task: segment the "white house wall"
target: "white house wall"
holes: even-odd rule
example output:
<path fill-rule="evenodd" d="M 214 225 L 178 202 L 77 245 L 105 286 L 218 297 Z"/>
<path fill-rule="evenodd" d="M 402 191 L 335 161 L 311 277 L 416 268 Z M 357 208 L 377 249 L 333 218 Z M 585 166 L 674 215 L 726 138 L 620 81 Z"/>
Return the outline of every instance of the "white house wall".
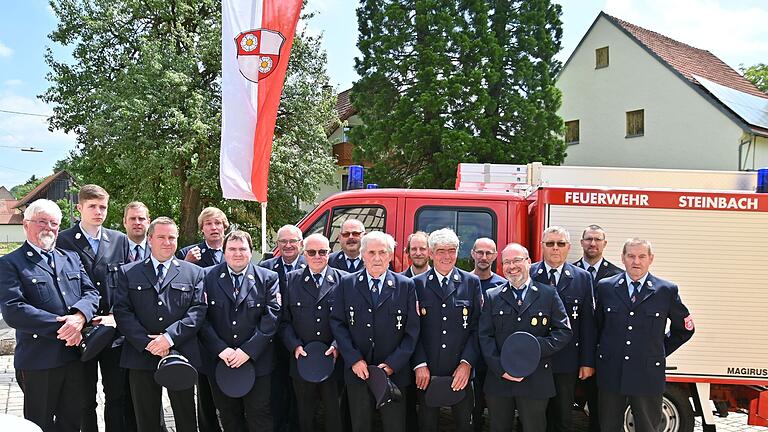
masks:
<path fill-rule="evenodd" d="M 583 41 L 556 82 L 563 95 L 563 102 L 559 114 L 564 121 L 579 120 L 579 143 L 567 147 L 566 165 L 733 170 L 738 169 L 738 146 L 742 131 L 740 127 L 627 35 L 604 18 L 600 18 Z M 626 138 L 626 111 L 644 109 L 644 136 Z M 609 67 L 595 70 L 595 49 L 609 46 Z"/>
<path fill-rule="evenodd" d="M 0 225 L 0 243 L 17 242 L 22 242 L 26 240 L 22 225 Z"/>

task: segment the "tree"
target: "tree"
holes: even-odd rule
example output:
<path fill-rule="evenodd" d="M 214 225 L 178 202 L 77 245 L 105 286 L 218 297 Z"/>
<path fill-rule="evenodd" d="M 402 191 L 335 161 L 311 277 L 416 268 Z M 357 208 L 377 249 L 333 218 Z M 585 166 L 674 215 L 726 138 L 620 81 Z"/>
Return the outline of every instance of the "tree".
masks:
<path fill-rule="evenodd" d="M 11 188 L 10 192 L 18 201 L 26 195 L 41 183 L 44 179 L 37 178 L 34 174 L 23 184 L 17 185 Z"/>
<path fill-rule="evenodd" d="M 740 69 L 745 78 L 746 78 L 753 83 L 762 91 L 768 93 L 768 65 L 761 63 L 745 68 L 742 64 L 740 67 Z"/>
<path fill-rule="evenodd" d="M 357 159 L 374 163 L 369 175 L 373 181 L 388 186 L 425 187 L 453 187 L 458 162 L 526 163 L 535 160 L 559 164 L 565 157 L 565 146 L 561 137 L 562 121 L 556 114 L 561 96 L 553 84 L 560 65 L 553 57 L 559 51 L 561 35 L 560 6 L 545 0 L 516 1 L 446 0 L 365 0 L 358 11 L 360 58 L 356 59 L 356 69 L 361 79 L 353 85 L 352 98 L 363 124 L 351 131 Z"/>
<path fill-rule="evenodd" d="M 112 209 L 108 221 L 115 227 L 121 218 L 121 206 L 132 200 L 145 201 L 154 216 L 167 215 L 179 220 L 181 242 L 191 242 L 198 237 L 196 218 L 203 207 L 213 205 L 222 208 L 231 220 L 254 234 L 261 221 L 257 203 L 222 199 L 218 176 L 221 114 L 221 17 L 219 0 L 55 0 L 51 5 L 60 23 L 50 36 L 53 41 L 73 48 L 73 63 L 55 59 L 49 49 L 45 57 L 52 71 L 47 78 L 53 83 L 41 98 L 56 105 L 49 127 L 76 132 L 79 145 L 62 164 L 86 183 L 98 183 L 112 194 Z M 271 227 L 294 221 L 301 215 L 296 202 L 313 200 L 316 184 L 328 181 L 335 168 L 324 126 L 336 120 L 335 95 L 327 91 L 326 59 L 318 37 L 309 37 L 302 31 L 297 34 L 290 60 L 275 133 L 270 182 L 268 221 Z"/>

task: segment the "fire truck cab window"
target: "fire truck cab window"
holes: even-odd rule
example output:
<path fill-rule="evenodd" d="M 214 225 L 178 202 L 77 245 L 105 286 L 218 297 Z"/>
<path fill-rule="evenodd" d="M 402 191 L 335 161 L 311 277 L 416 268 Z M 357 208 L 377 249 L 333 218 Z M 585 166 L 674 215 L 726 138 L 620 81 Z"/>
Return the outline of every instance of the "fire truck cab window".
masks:
<path fill-rule="evenodd" d="M 457 266 L 470 272 L 474 266 L 470 253 L 475 240 L 481 237 L 487 237 L 496 240 L 495 231 L 495 218 L 488 210 L 445 208 L 433 208 L 421 209 L 417 214 L 415 224 L 416 229 L 429 233 L 435 230 L 447 227 L 453 229 L 461 241 L 458 254 Z"/>
<path fill-rule="evenodd" d="M 330 212 L 326 211 L 321 214 L 315 221 L 303 234 L 305 238 L 312 234 L 319 233 L 324 235 L 329 213 Z"/>
<path fill-rule="evenodd" d="M 385 224 L 386 210 L 382 207 L 354 207 L 334 208 L 332 216 L 330 230 L 330 235 L 327 235 L 330 241 L 330 245 L 333 251 L 337 251 L 341 249 L 338 239 L 343 222 L 349 219 L 358 219 L 364 224 L 366 231 L 385 231 Z"/>

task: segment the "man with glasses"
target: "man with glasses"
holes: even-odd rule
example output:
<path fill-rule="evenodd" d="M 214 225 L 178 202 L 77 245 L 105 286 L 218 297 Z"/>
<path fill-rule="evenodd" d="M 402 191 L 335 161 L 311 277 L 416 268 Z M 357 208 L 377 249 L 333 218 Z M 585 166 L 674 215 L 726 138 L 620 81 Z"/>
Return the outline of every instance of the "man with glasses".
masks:
<path fill-rule="evenodd" d="M 303 234 L 300 228 L 294 225 L 289 224 L 281 227 L 277 232 L 277 248 L 280 255 L 260 262 L 258 266 L 277 272 L 280 277 L 280 281 L 283 287 L 286 280 L 286 275 L 290 272 L 296 270 L 303 270 L 307 265 L 305 258 L 301 255 L 303 246 Z"/>
<path fill-rule="evenodd" d="M 597 359 L 600 414 L 600 423 L 602 431 L 618 431 L 624 428 L 624 415 L 627 405 L 631 407 L 634 420 L 634 430 L 638 432 L 655 432 L 659 430 L 662 417 L 662 397 L 665 387 L 666 358 L 691 338 L 694 332 L 694 322 L 688 310 L 681 300 L 677 285 L 650 274 L 649 269 L 654 259 L 650 241 L 633 237 L 625 242 L 622 249 L 622 261 L 627 271 L 598 282 L 596 313 L 599 338 L 599 350 Z"/>
<path fill-rule="evenodd" d="M 428 244 L 428 234 L 422 231 L 418 231 L 409 235 L 407 239 L 404 251 L 411 261 L 411 265 L 404 271 L 401 274 L 407 277 L 412 278 L 418 275 L 426 272 L 430 270 L 430 258 Z"/>
<path fill-rule="evenodd" d="M 81 187 L 78 196 L 77 208 L 81 218 L 78 224 L 61 232 L 58 238 L 59 247 L 77 253 L 87 273 L 99 292 L 100 298 L 99 307 L 93 320 L 94 325 L 101 324 L 114 327 L 115 323 L 112 313 L 117 287 L 118 268 L 129 261 L 129 245 L 127 235 L 102 226 L 106 219 L 109 202 L 109 194 L 101 186 L 89 184 Z M 104 418 L 107 432 L 117 432 L 133 429 L 132 419 L 126 420 L 126 414 L 130 415 L 130 396 L 126 390 L 127 375 L 125 370 L 119 366 L 123 337 L 117 332 L 113 343 L 84 365 L 86 384 L 84 390 L 82 428 L 83 432 L 98 432 L 96 409 L 97 405 L 97 383 L 100 369 L 105 397 Z"/>
<path fill-rule="evenodd" d="M 552 375 L 551 357 L 567 345 L 572 336 L 565 309 L 554 287 L 532 280 L 529 275 L 531 264 L 527 248 L 512 242 L 502 250 L 502 263 L 506 283 L 489 289 L 485 294 L 479 324 L 478 332 L 480 347 L 488 367 L 485 390 L 488 407 L 491 432 L 511 432 L 516 408 L 525 432 L 545 432 L 547 423 L 546 409 L 549 398 L 555 395 L 555 387 Z M 535 371 L 527 377 L 512 377 L 501 366 L 500 352 L 508 336 L 518 331 L 528 332 L 537 338 L 541 347 L 541 359 Z"/>
<path fill-rule="evenodd" d="M 498 256 L 496 243 L 490 238 L 483 237 L 476 240 L 472 248 L 471 253 L 474 263 L 474 268 L 472 273 L 480 279 L 481 287 L 483 293 L 487 292 L 490 288 L 506 283 L 506 279 L 493 272 L 491 269 Z M 485 421 L 484 412 L 486 407 L 483 386 L 487 372 L 487 366 L 481 354 L 478 360 L 475 370 L 475 376 L 473 380 L 475 396 L 475 405 L 473 411 L 473 426 L 475 431 L 479 432 L 483 430 Z"/>
<path fill-rule="evenodd" d="M 319 384 L 307 381 L 298 374 L 297 359 L 308 354 L 304 350 L 304 346 L 311 342 L 321 342 L 329 347 L 324 355 L 333 357 L 335 362 L 338 357 L 336 345 L 330 326 L 330 314 L 333 306 L 337 288 L 346 272 L 328 266 L 330 251 L 328 239 L 321 234 L 312 234 L 304 240 L 304 256 L 308 265 L 303 271 L 296 271 L 288 274 L 283 300 L 283 317 L 281 325 L 281 337 L 285 346 L 292 355 L 290 361 L 290 374 L 296 394 L 300 428 L 302 432 L 310 432 L 322 429 L 314 426 L 313 421 L 319 405 L 318 401 L 322 401 L 326 432 L 335 432 L 341 430 L 341 420 L 339 402 L 339 384 L 336 373 Z"/>
<path fill-rule="evenodd" d="M 431 232 L 428 239 L 430 254 L 433 258 L 433 269 L 414 278 L 416 293 L 419 302 L 421 331 L 412 360 L 420 405 L 418 414 L 420 431 L 437 431 L 441 408 L 427 406 L 425 394 L 432 377 L 452 377 L 451 390 L 456 391 L 465 390 L 464 399 L 451 406 L 455 430 L 459 432 L 470 432 L 472 428 L 472 412 L 474 404 L 474 392 L 470 380 L 480 354 L 477 339 L 477 326 L 482 300 L 480 281 L 477 277 L 456 267 L 460 242 L 458 237 L 449 227 Z"/>
<path fill-rule="evenodd" d="M 583 252 L 582 258 L 572 264 L 576 266 L 588 271 L 593 279 L 593 287 L 596 291 L 597 282 L 605 278 L 618 274 L 622 272 L 621 268 L 611 263 L 603 257 L 603 252 L 607 244 L 606 234 L 601 226 L 593 224 L 585 228 L 582 234 L 581 245 Z M 592 376 L 583 382 L 587 398 L 587 402 L 589 409 L 589 432 L 600 432 L 599 419 L 599 411 L 598 394 L 596 377 Z M 594 290 L 592 294 L 597 294 Z"/>
<path fill-rule="evenodd" d="M 552 371 L 557 395 L 551 399 L 547 410 L 548 416 L 548 430 L 552 432 L 565 432 L 573 429 L 572 415 L 576 381 L 588 379 L 595 371 L 596 328 L 594 319 L 592 279 L 586 271 L 566 262 L 570 248 L 570 235 L 563 227 L 551 226 L 544 230 L 542 236 L 542 249 L 543 261 L 533 264 L 530 271 L 534 281 L 555 287 L 568 315 L 573 336 L 568 344 L 552 357 Z"/>
<path fill-rule="evenodd" d="M 82 338 L 81 329 L 94 315 L 99 304 L 99 295 L 76 253 L 55 247 L 62 215 L 57 203 L 40 198 L 25 208 L 23 223 L 26 240 L 19 248 L 0 258 L 0 311 L 6 323 L 16 330 L 16 344 L 14 352 L 14 365 L 17 381 L 24 395 L 24 416 L 45 431 L 80 431 L 84 382 L 84 370 L 78 346 Z"/>
<path fill-rule="evenodd" d="M 352 273 L 359 271 L 363 268 L 363 263 L 360 256 L 361 238 L 366 234 L 365 227 L 362 222 L 356 219 L 347 219 L 342 224 L 338 240 L 341 246 L 341 250 L 332 254 L 329 259 L 329 266 Z"/>
<path fill-rule="evenodd" d="M 204 280 L 204 288 L 208 305 L 207 316 L 200 333 L 204 348 L 204 355 L 208 357 L 210 364 L 224 363 L 225 367 L 239 368 L 249 362 L 254 369 L 255 379 L 253 387 L 241 398 L 227 397 L 215 379 L 211 379 L 211 388 L 215 404 L 221 415 L 222 426 L 225 432 L 246 430 L 252 432 L 273 430 L 273 422 L 270 406 L 271 373 L 273 369 L 274 338 L 277 333 L 281 310 L 278 277 L 276 273 L 251 264 L 252 250 L 252 238 L 246 231 L 234 230 L 224 238 L 224 262 L 209 269 Z M 208 370 L 209 375 L 214 376 L 214 370 Z"/>

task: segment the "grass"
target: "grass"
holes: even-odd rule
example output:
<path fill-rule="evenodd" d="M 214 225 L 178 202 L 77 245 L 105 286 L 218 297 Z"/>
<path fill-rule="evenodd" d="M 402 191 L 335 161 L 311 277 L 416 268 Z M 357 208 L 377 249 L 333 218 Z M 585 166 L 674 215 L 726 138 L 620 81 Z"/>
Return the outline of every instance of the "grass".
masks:
<path fill-rule="evenodd" d="M 18 248 L 21 244 L 22 243 L 8 242 L 0 242 L 0 256 L 7 254 Z"/>

